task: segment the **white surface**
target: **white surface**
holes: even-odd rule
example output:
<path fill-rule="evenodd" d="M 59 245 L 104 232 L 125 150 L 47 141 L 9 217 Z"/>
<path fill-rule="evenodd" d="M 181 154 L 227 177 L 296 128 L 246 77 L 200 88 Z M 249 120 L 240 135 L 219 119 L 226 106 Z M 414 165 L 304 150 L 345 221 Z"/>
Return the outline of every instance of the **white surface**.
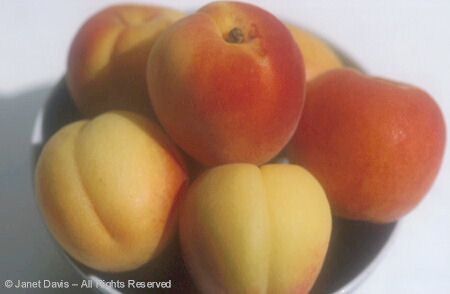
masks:
<path fill-rule="evenodd" d="M 415 84 L 427 90 L 437 100 L 445 114 L 449 127 L 450 109 L 450 1 L 416 1 L 412 0 L 390 1 L 333 1 L 304 0 L 292 1 L 252 1 L 282 18 L 302 25 L 318 33 L 345 51 L 371 73 Z M 43 83 L 54 83 L 64 73 L 67 52 L 72 38 L 83 21 L 96 10 L 114 1 L 55 1 L 46 0 L 34 1 L 12 1 L 0 0 L 0 97 L 10 97 Z M 404 219 L 392 248 L 357 293 L 450 293 L 450 172 L 447 147 L 444 163 L 438 178 L 428 196 L 419 207 Z M 208 1 L 159 1 L 168 6 L 185 10 L 193 10 Z M 47 254 L 32 251 L 32 259 L 38 264 L 49 258 Z M 33 246 L 29 244 L 8 252 L 19 259 L 26 255 L 21 251 Z M 42 270 L 52 271 L 36 266 L 26 277 L 45 277 Z M 12 198 L 16 195 L 0 195 L 2 200 Z M 2 231 L 10 228 L 3 224 Z M 1 188 L 2 194 L 10 190 Z M 21 271 L 12 267 L 8 271 Z M 0 242 L 1 254 L 5 254 Z"/>

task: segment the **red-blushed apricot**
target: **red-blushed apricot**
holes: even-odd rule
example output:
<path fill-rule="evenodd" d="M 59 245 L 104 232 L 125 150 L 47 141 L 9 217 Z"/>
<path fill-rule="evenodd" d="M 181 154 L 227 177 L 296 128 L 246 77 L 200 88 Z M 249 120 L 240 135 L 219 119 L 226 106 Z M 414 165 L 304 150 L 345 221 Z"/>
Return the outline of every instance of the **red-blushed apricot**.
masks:
<path fill-rule="evenodd" d="M 155 6 L 127 4 L 110 6 L 95 14 L 84 23 L 73 40 L 68 57 L 67 80 L 70 92 L 77 106 L 82 113 L 89 116 L 94 116 L 109 110 L 127 110 L 147 114 L 152 113 L 146 85 L 146 66 L 149 53 L 155 41 L 166 28 L 183 16 L 181 12 L 166 8 Z"/>
<path fill-rule="evenodd" d="M 445 125 L 443 116 L 438 106 L 431 96 L 419 88 L 405 84 L 368 76 L 349 69 L 331 71 L 320 76 L 308 84 L 305 109 L 298 128 L 288 148 L 289 157 L 309 170 L 323 186 L 329 198 L 332 209 L 336 215 L 351 219 L 385 223 L 397 220 L 413 209 L 425 195 L 435 179 L 443 157 L 445 141 Z"/>
<path fill-rule="evenodd" d="M 281 151 L 292 136 L 301 114 L 304 98 L 305 73 L 301 53 L 287 28 L 273 15 L 253 5 L 236 2 L 215 2 L 204 7 L 173 25 L 161 35 L 150 54 L 148 69 L 148 88 L 154 110 L 162 125 L 175 142 L 191 156 L 205 165 L 213 165 L 236 162 L 245 162 L 260 164 L 268 161 Z"/>

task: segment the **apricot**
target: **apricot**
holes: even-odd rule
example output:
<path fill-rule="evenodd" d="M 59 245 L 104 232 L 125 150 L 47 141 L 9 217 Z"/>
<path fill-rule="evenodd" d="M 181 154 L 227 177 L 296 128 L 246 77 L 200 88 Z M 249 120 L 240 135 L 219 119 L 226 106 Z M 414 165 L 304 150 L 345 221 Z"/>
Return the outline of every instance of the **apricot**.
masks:
<path fill-rule="evenodd" d="M 200 290 L 205 293 L 307 293 L 311 288 L 321 268 L 328 246 L 331 229 L 331 213 L 325 193 L 316 179 L 307 170 L 295 165 L 273 164 L 265 165 L 260 168 L 251 164 L 229 164 L 206 170 L 189 188 L 180 212 L 180 237 L 183 256 L 189 271 Z"/>
<path fill-rule="evenodd" d="M 306 79 L 308 82 L 321 74 L 333 69 L 341 68 L 344 66 L 342 61 L 331 47 L 324 41 L 310 32 L 290 24 L 286 24 L 292 35 L 295 41 L 301 50 L 305 66 L 306 75 Z"/>
<path fill-rule="evenodd" d="M 443 116 L 437 104 L 429 94 L 414 86 L 369 76 L 349 69 L 332 70 L 320 76 L 308 84 L 305 110 L 295 135 L 288 148 L 289 158 L 307 168 L 322 184 L 328 196 L 333 212 L 339 216 L 350 219 L 386 223 L 397 220 L 412 210 L 426 194 L 432 185 L 442 161 L 445 142 L 445 125 Z"/>
<path fill-rule="evenodd" d="M 191 156 L 203 164 L 210 166 L 227 163 L 242 162 L 261 164 L 268 161 L 280 152 L 292 136 L 301 114 L 304 98 L 304 68 L 301 54 L 294 40 L 286 27 L 273 15 L 253 5 L 236 2 L 215 2 L 204 7 L 195 13 L 179 21 L 164 32 L 155 44 L 151 52 L 148 65 L 148 89 L 154 110 L 161 124 L 176 143 Z"/>
<path fill-rule="evenodd" d="M 63 127 L 46 143 L 37 163 L 35 174 L 35 185 L 39 203 L 44 217 L 52 234 L 71 257 L 96 270 L 116 272 L 135 269 L 155 258 L 170 242 L 174 234 L 176 219 L 177 202 L 188 179 L 182 159 L 174 146 L 157 125 L 144 117 L 127 112 L 108 112 L 90 121 L 79 121 Z"/>
<path fill-rule="evenodd" d="M 137 112 L 144 114 L 152 114 L 146 86 L 146 66 L 149 53 L 159 35 L 169 26 L 183 16 L 181 12 L 157 6 L 139 5 L 115 5 L 104 9 L 87 20 L 79 30 L 71 45 L 68 60 L 67 76 L 66 77 L 71 95 L 76 105 L 82 113 L 88 116 L 94 116 L 109 110 L 125 110 Z"/>

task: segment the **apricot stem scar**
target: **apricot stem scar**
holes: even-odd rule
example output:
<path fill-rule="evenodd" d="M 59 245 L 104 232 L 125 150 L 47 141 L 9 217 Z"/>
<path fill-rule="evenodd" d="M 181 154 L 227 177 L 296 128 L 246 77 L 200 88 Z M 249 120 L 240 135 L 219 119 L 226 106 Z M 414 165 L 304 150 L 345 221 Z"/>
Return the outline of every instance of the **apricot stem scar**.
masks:
<path fill-rule="evenodd" d="M 243 42 L 245 38 L 243 33 L 241 29 L 237 27 L 236 27 L 232 29 L 228 34 L 226 41 L 230 43 L 238 43 L 236 44 L 243 43 Z"/>

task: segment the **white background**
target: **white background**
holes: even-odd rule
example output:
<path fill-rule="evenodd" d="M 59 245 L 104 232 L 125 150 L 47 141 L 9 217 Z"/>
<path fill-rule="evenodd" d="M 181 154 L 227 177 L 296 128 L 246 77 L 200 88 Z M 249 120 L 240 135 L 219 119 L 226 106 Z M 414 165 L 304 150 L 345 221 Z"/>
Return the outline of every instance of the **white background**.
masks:
<path fill-rule="evenodd" d="M 450 1 L 417 1 L 412 0 L 390 1 L 335 1 L 302 0 L 292 1 L 252 1 L 282 18 L 301 25 L 326 38 L 351 56 L 370 73 L 414 84 L 426 89 L 437 100 L 445 114 L 449 129 L 450 107 Z M 53 1 L 49 0 L 31 1 L 14 1 L 0 0 L 0 99 L 13 99 L 28 91 L 39 90 L 42 96 L 47 90 L 41 85 L 53 85 L 65 72 L 67 52 L 72 38 L 83 21 L 95 11 L 115 1 Z M 450 293 L 450 172 L 447 147 L 444 163 L 438 178 L 429 194 L 416 210 L 403 219 L 396 238 L 385 257 L 357 293 Z M 16 203 L 20 197 L 33 197 L 33 195 L 15 195 L 15 190 L 27 194 L 31 189 L 14 189 L 3 186 L 0 191 L 3 210 L 9 213 L 0 215 L 0 259 L 0 280 L 13 273 L 22 273 L 24 279 L 77 277 L 60 256 L 56 254 L 53 244 L 40 232 L 43 228 L 38 217 L 32 223 L 27 223 L 27 212 L 13 209 L 34 209 L 34 201 L 29 205 Z M 32 184 L 28 179 L 21 182 L 20 177 L 29 177 L 28 160 L 20 163 L 10 161 L 0 162 L 0 176 L 13 178 L 18 181 L 17 187 Z M 183 10 L 194 10 L 208 1 L 160 1 L 159 3 Z M 22 158 L 22 155 L 5 154 L 19 149 L 7 144 L 3 132 L 0 139 L 2 158 Z M 6 121 L 3 129 L 14 135 L 15 124 Z M 48 260 L 53 260 L 53 266 L 48 266 Z M 28 134 L 25 128 L 26 139 L 31 131 L 31 125 Z M 20 112 L 19 105 L 13 109 Z M 37 216 L 34 210 L 29 215 Z M 17 173 L 10 172 L 17 167 Z"/>

